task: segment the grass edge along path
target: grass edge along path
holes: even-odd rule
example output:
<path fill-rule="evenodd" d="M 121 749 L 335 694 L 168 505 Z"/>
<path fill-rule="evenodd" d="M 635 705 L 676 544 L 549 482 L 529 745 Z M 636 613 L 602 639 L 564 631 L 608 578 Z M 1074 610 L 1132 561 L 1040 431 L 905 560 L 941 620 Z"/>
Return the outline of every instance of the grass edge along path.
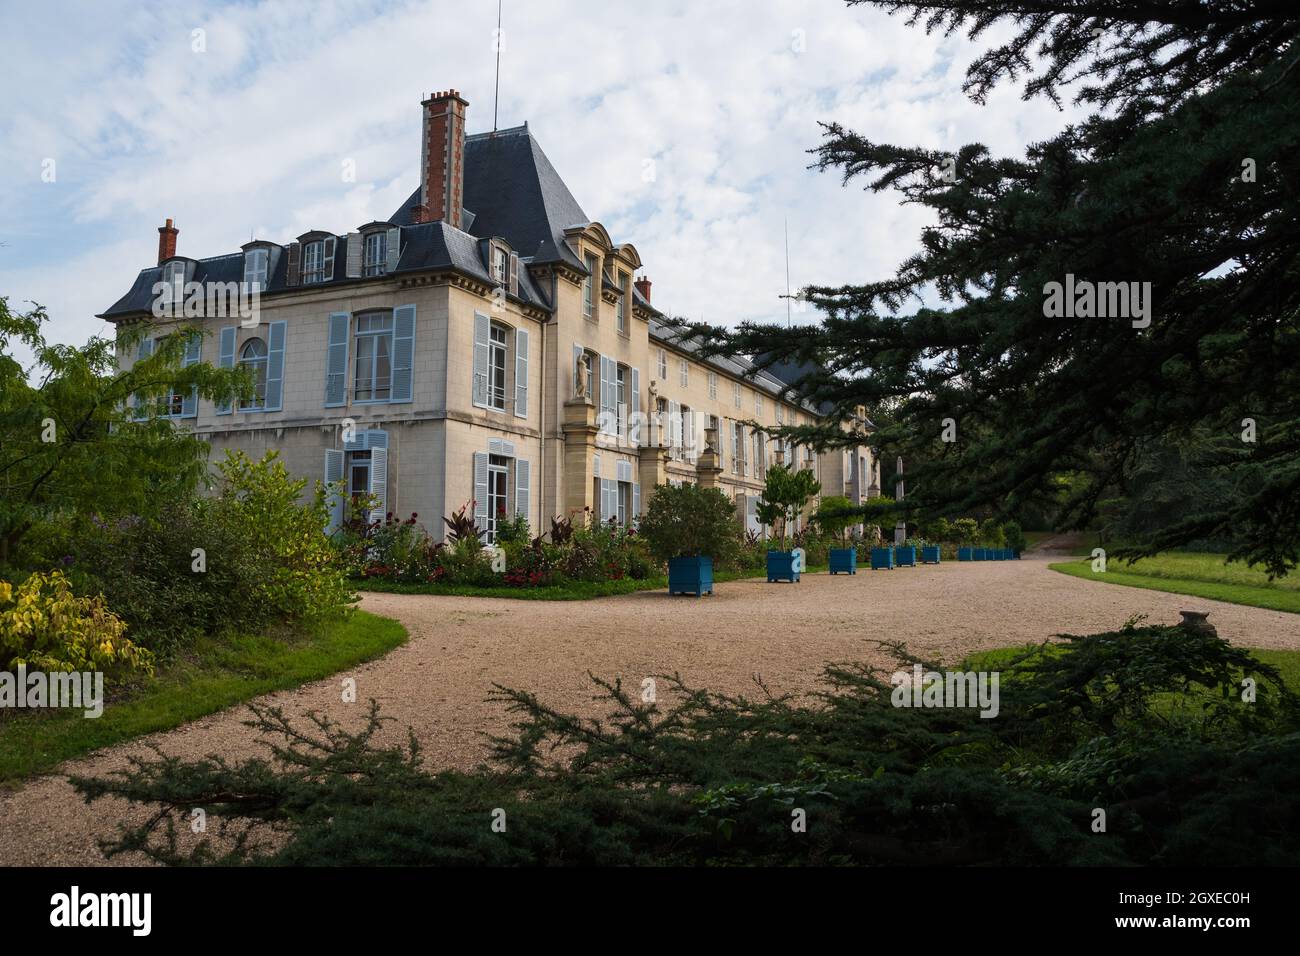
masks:
<path fill-rule="evenodd" d="M 79 709 L 16 715 L 0 723 L 0 790 L 11 787 L 24 778 L 49 771 L 65 761 L 150 733 L 167 730 L 267 693 L 293 688 L 379 657 L 406 642 L 407 631 L 399 622 L 356 610 L 347 617 L 327 621 L 286 636 L 271 634 L 200 639 L 181 659 L 159 667 L 157 675 L 124 700 L 108 701 L 100 718 L 87 719 Z"/>
<path fill-rule="evenodd" d="M 1101 583 L 1134 587 L 1186 595 L 1235 604 L 1291 613 L 1300 614 L 1300 592 L 1283 589 L 1222 582 L 1214 582 L 1149 575 L 1127 571 L 1108 570 L 1102 574 L 1091 571 L 1091 560 L 1050 563 L 1049 569 L 1074 577 Z"/>

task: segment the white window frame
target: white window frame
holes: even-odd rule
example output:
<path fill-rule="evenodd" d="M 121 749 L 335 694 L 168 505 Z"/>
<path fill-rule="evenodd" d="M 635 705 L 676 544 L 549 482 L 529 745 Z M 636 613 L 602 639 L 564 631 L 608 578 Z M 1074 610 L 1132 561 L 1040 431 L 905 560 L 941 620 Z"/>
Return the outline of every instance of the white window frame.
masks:
<path fill-rule="evenodd" d="M 510 330 L 507 326 L 494 322 L 489 325 L 488 357 L 487 407 L 496 411 L 506 411 L 507 383 L 510 353 Z M 499 356 L 500 366 L 496 363 Z"/>
<path fill-rule="evenodd" d="M 679 360 L 679 385 L 684 388 L 689 386 L 689 363 L 685 358 Z"/>
<path fill-rule="evenodd" d="M 490 454 L 488 458 L 488 483 L 486 527 L 486 539 L 488 543 L 496 543 L 500 508 L 494 507 L 494 502 L 498 501 L 504 504 L 507 517 L 511 514 L 510 503 L 511 480 L 510 482 L 511 459 L 506 456 Z M 499 475 L 503 489 L 499 498 L 493 497 Z"/>
<path fill-rule="evenodd" d="M 733 397 L 734 405 L 737 409 L 742 407 L 742 391 L 739 383 L 733 382 Z"/>
<path fill-rule="evenodd" d="M 492 261 L 493 277 L 499 286 L 505 286 L 508 281 L 508 255 L 504 250 L 496 246 L 492 246 Z"/>
<path fill-rule="evenodd" d="M 627 307 L 630 290 L 628 286 L 629 278 L 628 273 L 618 272 L 620 292 L 616 309 L 616 321 L 617 331 L 621 334 L 627 335 Z"/>
<path fill-rule="evenodd" d="M 382 311 L 359 312 L 355 318 L 353 336 L 353 401 L 358 404 L 387 403 L 391 401 L 393 377 L 395 334 L 395 321 L 392 311 Z M 386 388 L 380 388 L 378 375 L 379 339 L 387 339 L 388 375 Z M 371 343 L 369 376 L 365 379 L 358 373 L 362 360 L 361 341 L 369 339 Z M 360 398 L 363 381 L 368 382 L 369 398 Z M 386 327 L 374 327 L 374 319 L 386 319 Z M 385 397 L 375 397 L 379 391 L 386 391 Z"/>
<path fill-rule="evenodd" d="M 755 393 L 755 402 L 754 409 L 756 415 L 761 415 L 763 411 L 763 405 L 762 394 L 756 390 Z"/>
<path fill-rule="evenodd" d="M 245 251 L 243 281 L 244 285 L 250 289 L 255 288 L 260 291 L 266 288 L 268 277 L 270 250 L 264 247 L 259 247 Z"/>
<path fill-rule="evenodd" d="M 325 281 L 324 266 L 325 259 L 324 252 L 325 240 L 319 239 L 304 243 L 302 252 L 301 284 L 317 284 Z M 310 268 L 311 264 L 315 264 L 315 268 Z"/>
<path fill-rule="evenodd" d="M 657 361 L 658 377 L 660 381 L 666 383 L 667 375 L 667 357 L 666 350 L 659 348 L 657 356 Z"/>
<path fill-rule="evenodd" d="M 241 367 L 253 367 L 253 375 L 256 389 L 258 374 L 257 366 L 261 367 L 260 382 L 262 391 L 260 397 L 256 395 L 250 403 L 241 399 L 239 403 L 239 411 L 260 411 L 266 408 L 266 390 L 270 364 L 269 344 L 263 339 L 254 335 L 240 345 L 238 352 L 237 365 Z M 245 351 L 256 342 L 262 346 L 262 355 L 250 361 L 245 358 Z"/>
<path fill-rule="evenodd" d="M 718 377 L 716 372 L 710 371 L 708 374 L 708 380 L 709 396 L 711 400 L 716 400 L 718 396 Z"/>
<path fill-rule="evenodd" d="M 583 283 L 583 307 L 584 317 L 591 319 L 595 318 L 596 283 L 596 279 L 599 271 L 599 262 L 595 256 L 587 254 L 584 261 L 589 273 Z"/>
<path fill-rule="evenodd" d="M 387 263 L 387 229 L 374 231 L 364 235 L 363 276 L 376 276 L 385 274 Z"/>

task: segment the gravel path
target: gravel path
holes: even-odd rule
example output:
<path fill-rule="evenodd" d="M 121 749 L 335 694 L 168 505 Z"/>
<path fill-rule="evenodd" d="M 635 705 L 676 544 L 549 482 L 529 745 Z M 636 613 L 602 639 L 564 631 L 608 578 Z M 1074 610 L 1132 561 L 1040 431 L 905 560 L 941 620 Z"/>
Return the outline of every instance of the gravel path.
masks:
<path fill-rule="evenodd" d="M 1057 633 L 1083 634 L 1116 627 L 1135 614 L 1147 614 L 1152 623 L 1177 623 L 1180 609 L 1206 609 L 1221 635 L 1242 646 L 1300 649 L 1300 616 L 1078 579 L 1047 570 L 1058 555 L 1042 555 L 1017 562 L 966 563 L 842 576 L 810 575 L 797 585 L 750 581 L 721 584 L 716 595 L 697 599 L 647 592 L 585 603 L 366 594 L 362 606 L 369 611 L 401 620 L 412 640 L 383 658 L 336 677 L 263 698 L 291 715 L 324 710 L 347 725 L 360 722 L 366 699 L 377 698 L 394 722 L 389 732 L 394 739 L 413 726 L 431 766 L 471 768 L 486 755 L 483 733 L 507 729 L 500 711 L 483 700 L 492 682 L 531 690 L 550 703 L 589 714 L 601 707 L 593 703 L 587 671 L 638 686 L 643 676 L 679 671 L 688 683 L 729 692 L 750 692 L 757 674 L 776 692 L 811 689 L 825 661 L 880 658 L 870 639 L 906 640 L 913 652 L 953 663 L 972 650 L 1043 640 Z M 86 865 L 104 862 L 94 843 L 131 810 L 120 801 L 82 804 L 62 775 L 49 775 L 0 796 L 0 865 Z M 125 766 L 125 757 L 158 745 L 165 753 L 196 757 L 214 753 L 239 759 L 262 751 L 243 722 L 248 712 L 238 706 L 170 731 L 116 747 L 62 767 L 63 772 L 100 773 Z M 355 677 L 359 704 L 341 703 L 341 679 Z"/>

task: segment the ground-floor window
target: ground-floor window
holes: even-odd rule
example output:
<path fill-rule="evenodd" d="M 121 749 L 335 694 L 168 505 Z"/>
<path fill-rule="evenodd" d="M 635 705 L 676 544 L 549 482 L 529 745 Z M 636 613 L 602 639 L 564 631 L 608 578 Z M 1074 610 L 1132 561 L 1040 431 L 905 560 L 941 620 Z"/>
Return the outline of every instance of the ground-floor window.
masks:
<path fill-rule="evenodd" d="M 487 536 L 488 542 L 495 542 L 500 521 L 508 518 L 509 512 L 508 485 L 510 459 L 500 455 L 490 455 L 488 467 Z"/>
<path fill-rule="evenodd" d="M 347 453 L 348 494 L 354 508 L 369 498 L 371 485 L 370 477 L 371 471 L 371 453 L 367 451 L 354 451 Z M 365 520 L 369 520 L 368 513 L 358 515 Z"/>
<path fill-rule="evenodd" d="M 629 523 L 629 516 L 632 512 L 632 483 L 620 481 L 617 485 L 617 521 L 620 526 L 627 527 Z"/>

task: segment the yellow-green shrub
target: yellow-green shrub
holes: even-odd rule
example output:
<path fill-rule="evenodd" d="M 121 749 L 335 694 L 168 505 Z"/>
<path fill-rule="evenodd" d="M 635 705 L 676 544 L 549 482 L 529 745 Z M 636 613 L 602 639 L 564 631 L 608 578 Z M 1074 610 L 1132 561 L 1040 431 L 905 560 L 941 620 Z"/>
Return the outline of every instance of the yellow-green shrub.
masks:
<path fill-rule="evenodd" d="M 153 655 L 125 637 L 126 624 L 106 606 L 102 596 L 80 597 L 74 595 L 66 576 L 58 570 L 46 574 L 34 573 L 16 587 L 0 580 L 0 666 L 9 669 L 25 664 L 28 668 L 55 671 L 101 670 L 119 666 L 153 673 Z"/>

